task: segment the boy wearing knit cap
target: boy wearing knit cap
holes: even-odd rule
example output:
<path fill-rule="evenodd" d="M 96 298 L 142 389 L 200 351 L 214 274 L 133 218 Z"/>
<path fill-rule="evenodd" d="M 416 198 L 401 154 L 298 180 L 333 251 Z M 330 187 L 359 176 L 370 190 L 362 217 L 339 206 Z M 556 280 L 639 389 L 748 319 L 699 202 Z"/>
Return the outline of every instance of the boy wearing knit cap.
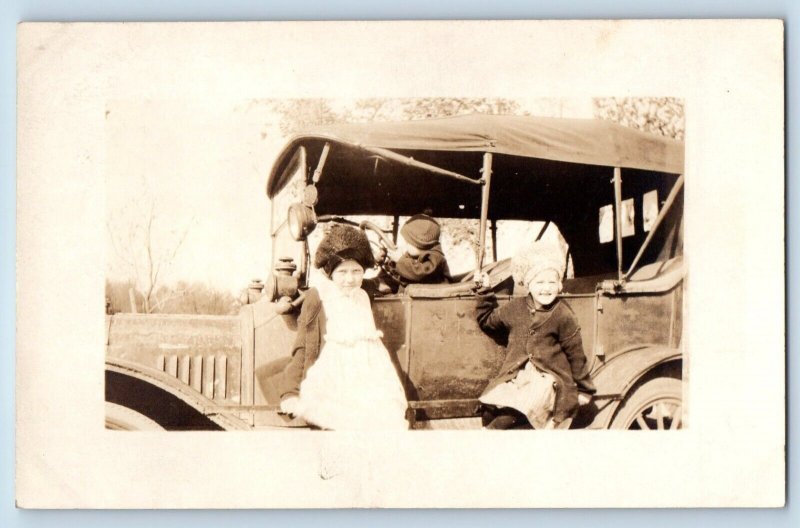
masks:
<path fill-rule="evenodd" d="M 567 304 L 559 299 L 565 262 L 562 252 L 556 245 L 545 242 L 536 242 L 516 255 L 512 260 L 513 278 L 519 285 L 527 287 L 529 295 L 515 298 L 499 309 L 493 296 L 479 297 L 478 320 L 483 331 L 504 331 L 509 335 L 506 357 L 498 376 L 490 382 L 480 397 L 485 409 L 483 419 L 487 428 L 504 429 L 528 421 L 535 429 L 568 428 L 579 404 L 579 391 L 589 394 L 596 392 L 590 379 L 577 319 Z"/>
<path fill-rule="evenodd" d="M 389 252 L 390 266 L 402 285 L 413 283 L 444 283 L 449 282 L 449 269 L 440 242 L 441 227 L 435 219 L 425 214 L 418 214 L 409 218 L 400 230 L 400 234 L 405 242 L 404 248 Z"/>

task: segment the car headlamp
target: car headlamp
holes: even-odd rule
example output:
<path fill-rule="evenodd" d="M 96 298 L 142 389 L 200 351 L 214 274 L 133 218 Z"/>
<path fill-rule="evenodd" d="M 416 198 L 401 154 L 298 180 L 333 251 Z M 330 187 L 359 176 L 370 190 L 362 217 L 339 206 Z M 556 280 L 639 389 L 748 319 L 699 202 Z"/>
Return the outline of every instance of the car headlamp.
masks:
<path fill-rule="evenodd" d="M 288 210 L 288 216 L 287 221 L 290 234 L 295 241 L 302 241 L 306 239 L 309 234 L 313 231 L 316 226 L 317 220 L 313 209 L 301 203 L 297 203 L 290 206 Z"/>

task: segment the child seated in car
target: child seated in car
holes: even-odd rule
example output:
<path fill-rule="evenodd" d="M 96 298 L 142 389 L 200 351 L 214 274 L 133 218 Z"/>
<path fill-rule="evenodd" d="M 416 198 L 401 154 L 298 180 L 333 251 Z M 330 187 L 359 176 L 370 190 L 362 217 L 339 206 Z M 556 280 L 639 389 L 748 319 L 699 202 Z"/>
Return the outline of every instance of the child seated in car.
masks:
<path fill-rule="evenodd" d="M 479 398 L 484 405 L 484 425 L 490 429 L 507 429 L 527 422 L 536 429 L 568 428 L 579 405 L 579 390 L 583 393 L 581 400 L 585 403 L 596 389 L 590 379 L 578 322 L 571 308 L 557 297 L 561 290 L 565 260 L 558 246 L 544 242 L 536 242 L 516 255 L 512 261 L 514 281 L 528 289 L 528 296 L 514 298 L 499 309 L 493 295 L 480 297 L 476 316 L 483 331 L 503 331 L 509 334 L 506 357 L 497 377 L 492 380 Z"/>
<path fill-rule="evenodd" d="M 450 272 L 440 242 L 441 226 L 435 219 L 426 214 L 418 214 L 409 218 L 399 232 L 403 241 L 398 249 L 388 251 L 389 262 L 388 266 L 395 279 L 403 286 L 413 283 L 423 283 L 432 284 L 449 282 Z"/>

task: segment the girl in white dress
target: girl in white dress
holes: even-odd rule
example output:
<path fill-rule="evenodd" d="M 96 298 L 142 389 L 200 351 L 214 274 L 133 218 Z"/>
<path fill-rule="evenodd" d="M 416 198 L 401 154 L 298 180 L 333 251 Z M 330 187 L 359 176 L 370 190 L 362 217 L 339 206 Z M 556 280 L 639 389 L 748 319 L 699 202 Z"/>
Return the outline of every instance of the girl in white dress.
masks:
<path fill-rule="evenodd" d="M 381 340 L 382 334 L 376 329 L 368 295 L 361 287 L 366 267 L 374 266 L 374 260 L 365 234 L 361 230 L 335 223 L 320 245 L 315 256 L 315 265 L 325 272 L 326 277 L 321 278 L 316 287 L 321 307 L 316 318 L 324 318 L 325 335 L 320 338 L 318 358 L 303 358 L 302 377 L 298 395 L 290 393 L 281 403 L 282 409 L 303 418 L 306 422 L 324 429 L 337 430 L 408 430 L 408 423 L 405 417 L 407 406 L 404 390 L 388 352 Z M 302 342 L 295 350 L 305 353 L 314 347 Z M 298 339 L 314 339 L 314 332 L 304 332 Z M 309 324 L 302 312 L 299 321 Z M 305 302 L 314 297 L 307 294 Z"/>

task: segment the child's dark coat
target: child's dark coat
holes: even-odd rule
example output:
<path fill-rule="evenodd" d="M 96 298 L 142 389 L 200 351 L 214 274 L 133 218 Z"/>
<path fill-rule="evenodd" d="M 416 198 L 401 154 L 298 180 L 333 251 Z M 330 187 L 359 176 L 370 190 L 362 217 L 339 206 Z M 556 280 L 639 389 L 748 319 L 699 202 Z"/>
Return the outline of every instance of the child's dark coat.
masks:
<path fill-rule="evenodd" d="M 440 244 L 438 244 L 431 249 L 422 251 L 418 256 L 412 256 L 407 253 L 402 256 L 394 265 L 394 270 L 399 277 L 401 284 L 407 284 L 424 283 L 431 284 L 444 283 L 449 282 L 449 269 Z"/>
<path fill-rule="evenodd" d="M 491 296 L 482 299 L 478 306 L 478 320 L 483 331 L 503 330 L 508 332 L 508 344 L 506 357 L 497 377 L 491 380 L 484 393 L 501 384 L 513 379 L 529 359 L 538 368 L 554 375 L 557 381 L 554 421 L 558 423 L 572 416 L 578 407 L 578 390 L 593 393 L 595 389 L 588 375 L 588 367 L 582 344 L 580 329 L 574 314 L 567 304 L 558 300 L 547 309 L 533 311 L 533 302 L 530 296 L 515 298 L 502 307 L 497 308 L 496 300 Z"/>

